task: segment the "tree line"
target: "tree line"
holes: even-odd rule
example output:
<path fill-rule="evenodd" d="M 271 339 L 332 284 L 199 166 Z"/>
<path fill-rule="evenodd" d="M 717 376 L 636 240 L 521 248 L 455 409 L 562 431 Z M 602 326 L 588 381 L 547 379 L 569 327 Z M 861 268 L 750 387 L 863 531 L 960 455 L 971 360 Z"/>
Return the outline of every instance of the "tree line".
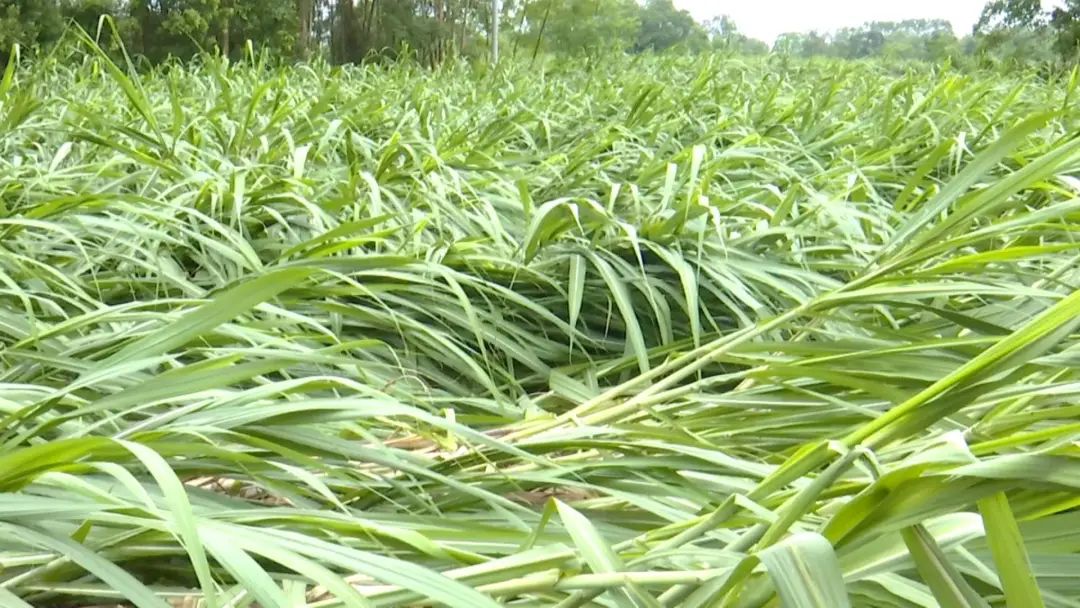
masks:
<path fill-rule="evenodd" d="M 806 57 L 825 56 L 849 59 L 883 57 L 891 59 L 922 60 L 939 62 L 949 59 L 954 60 L 973 53 L 975 46 L 971 37 L 959 39 L 948 21 L 933 19 L 913 19 L 897 22 L 870 22 L 857 27 L 843 28 L 832 33 L 809 32 L 805 33 L 789 33 L 779 36 L 774 46 L 775 52 Z"/>
<path fill-rule="evenodd" d="M 452 57 L 479 57 L 489 53 L 495 31 L 505 54 L 534 57 L 541 53 L 588 55 L 623 52 L 720 50 L 744 55 L 776 53 L 809 57 L 824 56 L 852 59 L 883 57 L 891 59 L 1001 64 L 1021 62 L 1059 62 L 1075 60 L 1080 39 L 1080 0 L 1068 0 L 1058 8 L 1044 11 L 1039 0 L 989 0 L 973 33 L 959 38 L 946 20 L 918 19 L 896 22 L 873 22 L 828 33 L 793 33 L 781 35 L 772 47 L 742 34 L 731 19 L 723 16 L 701 24 L 667 0 L 0 0 L 0 59 L 15 43 L 26 49 L 49 48 L 73 23 L 96 35 L 104 15 L 112 21 L 102 41 L 113 46 L 122 43 L 130 53 L 156 63 L 171 57 L 185 59 L 204 51 L 238 57 L 249 39 L 260 50 L 285 59 L 307 59 L 320 56 L 337 63 L 400 58 L 404 54 L 433 65 Z"/>
<path fill-rule="evenodd" d="M 24 49 L 45 48 L 59 39 L 73 22 L 92 34 L 97 32 L 103 15 L 109 17 L 127 51 L 156 63 L 170 57 L 185 59 L 205 51 L 236 57 L 243 53 L 244 40 L 279 57 L 304 59 L 319 55 L 337 63 L 396 58 L 404 53 L 433 64 L 452 56 L 477 57 L 489 52 L 496 17 L 502 47 L 517 55 L 550 52 L 577 54 L 658 51 L 679 47 L 697 51 L 730 44 L 736 37 L 720 39 L 669 0 L 471 0 L 0 0 L 0 50 L 17 43 Z M 768 50 L 762 42 L 758 51 Z"/>
<path fill-rule="evenodd" d="M 972 32 L 959 38 L 948 21 L 931 19 L 916 19 L 897 22 L 870 22 L 858 27 L 844 28 L 832 33 L 792 33 L 781 35 L 773 46 L 774 52 L 807 57 L 824 56 L 852 59 L 876 57 L 941 62 L 948 60 L 954 63 L 986 66 L 1009 66 L 1019 64 L 1074 65 L 1080 55 L 1080 0 L 1065 0 L 1064 4 L 1050 9 L 1044 8 L 1040 0 L 990 0 L 985 6 Z"/>

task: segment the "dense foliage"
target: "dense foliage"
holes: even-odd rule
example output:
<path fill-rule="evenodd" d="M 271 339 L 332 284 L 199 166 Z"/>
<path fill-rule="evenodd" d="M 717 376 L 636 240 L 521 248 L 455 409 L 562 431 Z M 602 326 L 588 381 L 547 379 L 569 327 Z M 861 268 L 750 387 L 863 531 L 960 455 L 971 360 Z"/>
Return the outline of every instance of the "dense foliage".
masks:
<path fill-rule="evenodd" d="M 336 63 L 410 56 L 433 66 L 452 57 L 480 57 L 490 52 L 493 2 L 486 0 L 142 0 L 0 0 L 0 66 L 14 43 L 30 48 L 50 48 L 73 22 L 88 32 L 98 32 L 103 15 L 116 24 L 120 39 L 132 53 L 155 63 L 171 58 L 188 59 L 205 50 L 236 58 L 244 57 L 246 41 L 279 59 L 303 59 L 321 55 Z M 1070 66 L 1076 61 L 1080 36 L 1080 0 L 1072 0 L 1045 12 L 1037 0 L 989 0 L 974 31 L 955 33 L 950 23 L 937 19 L 914 19 L 897 22 L 871 22 L 833 32 L 794 32 L 781 35 L 771 49 L 778 53 L 807 57 L 819 56 L 851 59 L 876 58 L 1012 68 L 1024 64 Z M 502 45 L 516 57 L 548 54 L 596 57 L 623 52 L 635 53 L 676 50 L 697 53 L 719 50 L 746 56 L 768 53 L 769 45 L 741 34 L 732 19 L 721 16 L 701 25 L 669 0 L 501 0 L 498 4 Z M 116 36 L 104 35 L 102 43 L 115 44 Z"/>
<path fill-rule="evenodd" d="M 276 58 L 290 60 L 322 56 L 336 63 L 392 59 L 407 55 L 433 65 L 451 58 L 487 56 L 491 49 L 494 6 L 498 7 L 501 45 L 514 57 L 533 57 L 540 53 L 593 58 L 612 54 L 675 51 L 701 53 L 717 50 L 749 56 L 769 52 L 767 43 L 746 37 L 729 17 L 720 16 L 701 24 L 667 0 L 375 0 L 0 0 L 0 65 L 14 43 L 30 48 L 51 48 L 72 22 L 90 33 L 97 33 L 102 15 L 111 18 L 129 52 L 156 64 L 169 58 L 189 59 L 206 50 L 242 59 L 247 41 Z M 950 23 L 939 19 L 913 19 L 896 22 L 871 22 L 830 32 L 794 32 L 781 35 L 771 49 L 787 55 L 925 61 L 969 67 L 995 65 L 1010 68 L 1017 64 L 1073 65 L 1080 38 L 1080 0 L 1071 0 L 1045 12 L 1038 0 L 989 0 L 974 32 L 954 32 Z M 101 40 L 112 45 L 115 37 L 106 34 Z"/>
<path fill-rule="evenodd" d="M 899 75 L 868 64 L 658 59 L 477 69 L 453 61 L 432 72 L 412 65 L 289 68 L 205 59 L 133 77 L 101 54 L 75 54 L 7 71 L 0 85 L 0 603 L 11 608 L 102 604 L 294 607 L 407 605 L 428 600 L 452 606 L 713 606 L 867 606 L 1074 606 L 1080 599 L 1077 397 L 1080 393 L 1080 191 L 1077 78 L 1062 81 L 921 71 Z"/>
<path fill-rule="evenodd" d="M 973 32 L 960 32 L 960 39 L 949 22 L 937 19 L 914 19 L 898 22 L 871 22 L 833 32 L 797 32 L 781 35 L 774 46 L 775 51 L 807 57 L 824 56 L 852 59 L 882 57 L 890 59 L 922 60 L 941 64 L 947 60 L 954 65 L 1009 68 L 1035 65 L 1070 68 L 1075 64 L 1080 52 L 1080 0 L 1070 0 L 1052 9 L 1044 10 L 1039 0 L 991 0 L 984 8 Z"/>
<path fill-rule="evenodd" d="M 940 62 L 950 59 L 956 61 L 971 51 L 971 45 L 965 45 L 956 36 L 950 23 L 944 20 L 928 19 L 915 19 L 898 22 L 870 22 L 858 27 L 848 27 L 826 35 L 817 32 L 784 34 L 776 41 L 775 49 L 780 52 L 805 56 L 830 56 L 848 59 L 858 59 L 876 57 L 886 57 L 892 59 L 911 59 Z"/>
<path fill-rule="evenodd" d="M 96 32 L 102 15 L 115 21 L 129 50 L 156 63 L 169 57 L 188 59 L 204 50 L 242 58 L 246 40 L 282 59 L 324 54 L 339 64 L 371 58 L 392 58 L 407 53 L 433 64 L 452 56 L 473 57 L 487 52 L 491 43 L 492 0 L 0 0 L 0 54 L 17 42 L 25 47 L 48 47 L 60 37 L 68 23 L 74 22 L 89 32 Z M 517 54 L 540 50 L 577 55 L 594 55 L 616 51 L 662 51 L 678 47 L 701 52 L 713 45 L 705 27 L 666 0 L 503 0 L 498 3 L 503 43 Z M 737 35 L 729 31 L 714 44 L 725 44 Z"/>
<path fill-rule="evenodd" d="M 1075 63 L 1080 56 L 1080 0 L 1065 0 L 1047 9 L 1040 0 L 990 0 L 985 6 L 975 27 L 979 46 L 983 56 L 991 62 L 1016 65 L 1036 62 L 1051 63 L 1058 62 Z"/>

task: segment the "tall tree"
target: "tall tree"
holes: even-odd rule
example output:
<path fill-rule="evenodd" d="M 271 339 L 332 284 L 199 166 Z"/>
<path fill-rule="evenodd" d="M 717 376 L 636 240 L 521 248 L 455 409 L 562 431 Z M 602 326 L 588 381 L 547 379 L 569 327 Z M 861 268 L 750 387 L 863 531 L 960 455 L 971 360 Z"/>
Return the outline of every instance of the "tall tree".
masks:
<path fill-rule="evenodd" d="M 304 60 L 309 59 L 311 55 L 312 37 L 312 29 L 314 17 L 314 0 L 297 0 L 297 14 L 298 24 L 297 45 L 299 56 Z"/>
<path fill-rule="evenodd" d="M 525 35 L 532 41 L 554 52 L 578 55 L 595 55 L 606 52 L 620 52 L 631 48 L 636 44 L 640 26 L 640 8 L 634 0 L 554 0 L 553 2 L 533 3 L 528 5 L 527 21 L 534 25 Z"/>
<path fill-rule="evenodd" d="M 59 8 L 55 0 L 0 0 L 0 52 L 6 64 L 6 54 L 12 46 L 17 43 L 24 47 L 30 47 L 40 44 L 46 44 L 56 39 L 62 31 L 63 21 Z"/>
<path fill-rule="evenodd" d="M 985 34 L 993 31 L 1035 27 L 1041 24 L 1045 20 L 1041 0 L 990 0 L 985 6 L 975 27 L 975 32 Z"/>
<path fill-rule="evenodd" d="M 499 61 L 499 49 L 500 23 L 501 13 L 499 0 L 491 0 L 491 33 L 490 40 L 492 63 L 496 65 Z"/>
<path fill-rule="evenodd" d="M 1048 62 L 1054 60 L 1054 42 L 1052 34 L 1047 31 L 1047 15 L 1043 10 L 1041 0 L 990 0 L 985 6 L 974 29 L 978 47 L 978 53 L 984 63 L 997 64 L 1013 64 L 1033 62 Z"/>
<path fill-rule="evenodd" d="M 687 11 L 677 9 L 671 0 L 647 0 L 639 15 L 640 27 L 635 46 L 638 51 L 645 50 L 662 51 L 683 43 L 697 43 L 698 48 L 702 48 L 707 38 L 706 33 Z"/>
<path fill-rule="evenodd" d="M 713 48 L 729 52 L 750 55 L 768 54 L 769 47 L 765 42 L 748 37 L 739 32 L 737 25 L 733 19 L 726 15 L 722 15 L 709 20 L 704 24 L 704 28 Z"/>
<path fill-rule="evenodd" d="M 342 63 L 359 59 L 362 55 L 362 51 L 359 47 L 358 24 L 353 0 L 338 0 L 336 8 L 336 28 L 333 33 L 333 46 L 336 52 L 335 59 Z"/>
<path fill-rule="evenodd" d="M 784 33 L 779 36 L 774 44 L 773 50 L 782 54 L 804 56 L 802 57 L 823 56 L 831 54 L 831 46 L 828 38 L 821 33 L 812 31 L 808 33 Z"/>
<path fill-rule="evenodd" d="M 1051 12 L 1050 23 L 1056 34 L 1055 48 L 1062 57 L 1073 62 L 1080 60 L 1080 0 L 1065 0 L 1064 5 L 1056 8 Z"/>
<path fill-rule="evenodd" d="M 218 47 L 222 55 L 229 56 L 231 49 L 231 22 L 234 10 L 233 5 L 233 0 L 220 0 L 217 16 L 218 16 Z"/>

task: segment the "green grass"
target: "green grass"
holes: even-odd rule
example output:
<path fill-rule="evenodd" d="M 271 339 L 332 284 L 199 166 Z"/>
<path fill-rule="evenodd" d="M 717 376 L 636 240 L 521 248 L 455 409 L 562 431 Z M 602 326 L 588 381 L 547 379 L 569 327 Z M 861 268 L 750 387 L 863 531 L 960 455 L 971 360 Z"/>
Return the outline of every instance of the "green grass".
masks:
<path fill-rule="evenodd" d="M 644 58 L 595 64 L 445 68 L 227 65 L 211 59 L 137 76 L 92 52 L 72 51 L 25 65 L 0 79 L 0 604 L 6 606 L 347 606 L 878 607 L 1080 607 L 1080 405 L 1080 198 L 1077 81 L 849 64 Z"/>

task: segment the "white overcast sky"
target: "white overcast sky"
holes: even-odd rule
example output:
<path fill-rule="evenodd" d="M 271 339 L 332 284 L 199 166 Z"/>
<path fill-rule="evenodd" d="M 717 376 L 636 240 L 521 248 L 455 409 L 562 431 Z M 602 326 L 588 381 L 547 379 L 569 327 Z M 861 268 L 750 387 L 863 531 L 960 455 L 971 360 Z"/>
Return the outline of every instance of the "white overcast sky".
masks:
<path fill-rule="evenodd" d="M 675 6 L 687 10 L 700 21 L 725 14 L 733 18 L 742 33 L 771 44 L 778 35 L 785 32 L 832 31 L 842 27 L 859 25 L 868 21 L 895 21 L 913 18 L 939 18 L 949 20 L 958 36 L 969 34 L 987 0 L 674 0 Z M 1043 0 L 1048 5 L 1054 3 Z"/>

